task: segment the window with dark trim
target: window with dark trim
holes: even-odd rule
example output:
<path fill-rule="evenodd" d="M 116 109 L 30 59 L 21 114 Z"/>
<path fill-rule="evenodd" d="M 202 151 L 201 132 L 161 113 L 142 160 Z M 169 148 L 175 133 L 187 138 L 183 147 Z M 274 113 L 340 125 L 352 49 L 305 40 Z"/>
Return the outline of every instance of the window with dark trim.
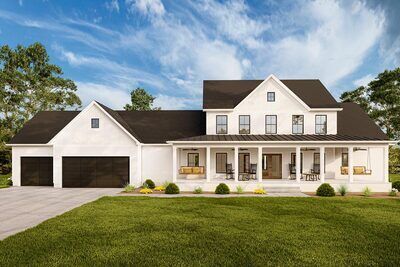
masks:
<path fill-rule="evenodd" d="M 348 153 L 342 153 L 341 162 L 341 166 L 344 167 L 348 167 Z"/>
<path fill-rule="evenodd" d="M 91 128 L 99 128 L 99 118 L 92 118 L 91 121 Z"/>
<path fill-rule="evenodd" d="M 265 118 L 265 130 L 266 134 L 276 134 L 277 132 L 277 116 L 275 115 L 266 115 Z"/>
<path fill-rule="evenodd" d="M 227 157 L 227 153 L 216 153 L 216 173 L 226 173 Z"/>
<path fill-rule="evenodd" d="M 199 165 L 199 153 L 188 153 L 187 156 L 187 162 L 188 162 L 187 166 L 192 167 L 198 167 Z"/>
<path fill-rule="evenodd" d="M 313 161 L 314 165 L 320 165 L 320 153 L 314 153 L 314 157 Z M 324 169 L 326 173 L 326 154 L 324 154 Z"/>
<path fill-rule="evenodd" d="M 240 115 L 239 118 L 239 134 L 250 134 L 250 115 Z"/>
<path fill-rule="evenodd" d="M 219 134 L 226 134 L 228 133 L 227 129 L 227 115 L 217 115 L 216 118 L 216 133 Z"/>
<path fill-rule="evenodd" d="M 275 102 L 275 92 L 267 92 L 267 102 Z"/>
<path fill-rule="evenodd" d="M 327 116 L 325 115 L 316 115 L 315 118 L 315 133 L 318 134 L 327 134 Z"/>
<path fill-rule="evenodd" d="M 304 132 L 304 116 L 302 115 L 293 115 L 292 118 L 292 133 L 295 134 L 303 134 Z"/>
<path fill-rule="evenodd" d="M 291 162 L 292 166 L 296 166 L 296 153 L 291 153 Z M 303 153 L 300 153 L 300 171 L 302 174 L 303 170 Z"/>

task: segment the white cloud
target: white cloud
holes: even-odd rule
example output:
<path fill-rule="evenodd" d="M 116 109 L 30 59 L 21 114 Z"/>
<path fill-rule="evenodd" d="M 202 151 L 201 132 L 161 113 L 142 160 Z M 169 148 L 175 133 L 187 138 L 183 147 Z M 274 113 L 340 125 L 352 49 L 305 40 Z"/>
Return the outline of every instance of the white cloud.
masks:
<path fill-rule="evenodd" d="M 197 106 L 201 106 L 201 99 L 199 98 L 193 98 L 177 97 L 160 94 L 155 96 L 157 97 L 156 98 L 154 102 L 154 106 L 156 107 L 160 107 L 165 110 L 175 110 L 192 108 Z"/>
<path fill-rule="evenodd" d="M 163 3 L 159 0 L 126 0 L 125 2 L 127 6 L 129 11 L 133 13 L 136 11 L 138 11 L 146 15 L 153 16 L 161 16 L 165 13 L 165 9 Z"/>
<path fill-rule="evenodd" d="M 375 75 L 371 74 L 368 74 L 360 78 L 353 81 L 353 84 L 358 87 L 363 86 L 364 86 L 368 85 L 373 79 L 374 81 Z"/>
<path fill-rule="evenodd" d="M 103 84 L 87 82 L 76 82 L 78 89 L 77 93 L 82 101 L 82 105 L 84 106 L 88 105 L 91 101 L 95 100 L 113 109 L 122 109 L 124 105 L 130 102 L 130 96 L 129 92 L 122 90 L 117 89 L 114 87 Z"/>
<path fill-rule="evenodd" d="M 118 0 L 111 0 L 110 2 L 106 2 L 105 5 L 105 6 L 108 10 L 112 12 L 115 11 L 116 11 L 118 14 L 120 9 Z"/>

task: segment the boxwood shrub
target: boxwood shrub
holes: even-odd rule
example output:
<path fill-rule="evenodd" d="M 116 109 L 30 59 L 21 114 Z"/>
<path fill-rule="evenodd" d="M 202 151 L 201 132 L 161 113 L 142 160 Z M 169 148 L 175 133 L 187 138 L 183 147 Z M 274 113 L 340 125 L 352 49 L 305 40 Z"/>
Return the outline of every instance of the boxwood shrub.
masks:
<path fill-rule="evenodd" d="M 335 196 L 335 192 L 333 187 L 329 184 L 328 183 L 324 183 L 320 185 L 316 192 L 316 195 L 319 196 L 326 197 L 330 197 Z"/>
<path fill-rule="evenodd" d="M 169 183 L 165 190 L 165 193 L 168 194 L 179 194 L 180 192 L 179 187 L 174 183 Z"/>
<path fill-rule="evenodd" d="M 224 183 L 221 183 L 216 187 L 215 192 L 217 194 L 229 194 L 230 192 L 230 190 L 228 186 Z"/>
<path fill-rule="evenodd" d="M 396 181 L 392 183 L 392 188 L 394 188 L 398 190 L 400 193 L 400 181 Z"/>
<path fill-rule="evenodd" d="M 151 179 L 147 179 L 145 182 L 146 185 L 147 183 L 148 188 L 153 189 L 155 188 L 155 184 Z"/>

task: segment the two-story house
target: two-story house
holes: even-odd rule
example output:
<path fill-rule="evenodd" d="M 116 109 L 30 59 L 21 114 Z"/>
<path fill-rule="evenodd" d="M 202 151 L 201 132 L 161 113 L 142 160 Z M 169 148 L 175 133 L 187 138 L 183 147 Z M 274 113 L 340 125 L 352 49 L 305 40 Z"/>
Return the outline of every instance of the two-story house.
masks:
<path fill-rule="evenodd" d="M 121 187 L 127 183 L 139 185 L 146 179 L 153 179 L 158 185 L 168 181 L 177 183 L 185 192 L 200 186 L 205 190 L 214 190 L 217 184 L 224 182 L 234 190 L 239 185 L 248 190 L 262 186 L 270 190 L 290 190 L 313 191 L 324 181 L 336 187 L 345 183 L 351 191 L 361 191 L 367 186 L 376 191 L 389 191 L 391 187 L 388 177 L 388 147 L 393 143 L 356 103 L 338 103 L 319 80 L 280 80 L 271 74 L 266 80 L 204 81 L 203 96 L 203 110 L 155 111 L 116 111 L 94 101 L 81 111 L 65 111 L 41 112 L 34 116 L 11 141 L 13 168 L 12 178 L 14 185 L 45 185 L 57 187 Z"/>

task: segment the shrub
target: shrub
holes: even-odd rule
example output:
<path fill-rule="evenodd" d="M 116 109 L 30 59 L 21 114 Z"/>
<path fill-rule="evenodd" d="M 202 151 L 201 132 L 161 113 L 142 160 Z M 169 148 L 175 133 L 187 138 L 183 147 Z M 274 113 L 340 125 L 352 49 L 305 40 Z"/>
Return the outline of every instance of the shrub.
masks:
<path fill-rule="evenodd" d="M 174 183 L 170 183 L 166 188 L 165 193 L 168 194 L 179 194 L 180 192 L 179 187 Z"/>
<path fill-rule="evenodd" d="M 217 194 L 229 194 L 230 192 L 230 190 L 228 186 L 224 183 L 221 183 L 216 187 L 215 192 Z"/>
<path fill-rule="evenodd" d="M 345 196 L 347 194 L 348 190 L 348 189 L 346 185 L 340 185 L 338 189 L 338 193 L 339 192 L 341 196 Z"/>
<path fill-rule="evenodd" d="M 145 194 L 149 194 L 153 192 L 151 189 L 147 188 L 144 188 L 140 190 L 140 193 Z"/>
<path fill-rule="evenodd" d="M 392 188 L 390 192 L 389 191 L 389 196 L 397 196 L 398 190 L 396 188 Z"/>
<path fill-rule="evenodd" d="M 155 188 L 155 183 L 150 179 L 148 179 L 145 181 L 145 185 L 146 183 L 148 188 L 153 189 Z"/>
<path fill-rule="evenodd" d="M 162 186 L 165 188 L 171 183 L 167 181 L 165 181 Z"/>
<path fill-rule="evenodd" d="M 363 191 L 363 195 L 364 197 L 368 197 L 372 194 L 372 190 L 367 186 L 368 187 L 365 187 Z"/>
<path fill-rule="evenodd" d="M 243 194 L 244 192 L 244 191 L 243 187 L 239 185 L 239 186 L 236 187 L 236 192 L 239 194 Z"/>
<path fill-rule="evenodd" d="M 335 192 L 333 187 L 329 184 L 328 183 L 324 183 L 320 185 L 316 192 L 316 195 L 319 196 L 326 197 L 330 197 L 335 196 Z"/>
<path fill-rule="evenodd" d="M 124 192 L 133 192 L 135 190 L 135 186 L 134 185 L 130 185 L 128 182 L 124 187 Z"/>
<path fill-rule="evenodd" d="M 392 188 L 394 188 L 398 190 L 399 192 L 400 190 L 400 180 L 398 181 L 396 181 L 392 183 Z"/>
<path fill-rule="evenodd" d="M 197 187 L 195 188 L 193 193 L 196 194 L 202 194 L 203 192 L 202 188 L 201 187 Z"/>
<path fill-rule="evenodd" d="M 154 189 L 154 191 L 165 191 L 165 187 L 163 186 L 156 186 Z"/>
<path fill-rule="evenodd" d="M 262 188 L 258 188 L 254 190 L 254 193 L 257 194 L 266 194 L 266 191 Z"/>

